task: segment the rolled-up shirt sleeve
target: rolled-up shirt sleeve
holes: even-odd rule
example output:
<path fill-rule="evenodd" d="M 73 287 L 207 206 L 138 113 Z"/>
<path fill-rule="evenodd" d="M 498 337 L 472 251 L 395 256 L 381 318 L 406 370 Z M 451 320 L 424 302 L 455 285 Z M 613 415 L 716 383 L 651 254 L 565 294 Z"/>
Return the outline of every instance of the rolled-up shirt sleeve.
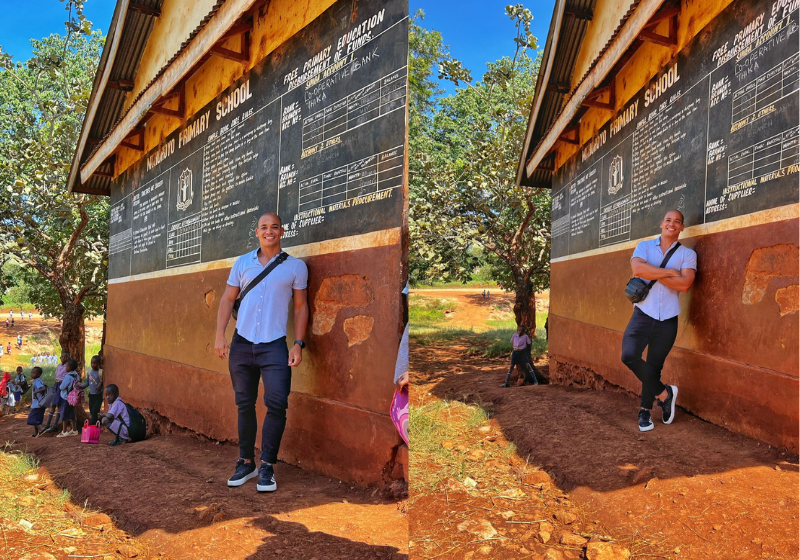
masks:
<path fill-rule="evenodd" d="M 681 268 L 697 270 L 697 256 L 695 250 L 687 249 Z"/>
<path fill-rule="evenodd" d="M 636 258 L 641 258 L 647 261 L 647 254 L 645 244 L 644 242 L 640 242 L 636 246 L 631 259 Z"/>
<path fill-rule="evenodd" d="M 308 274 L 308 270 L 306 264 L 302 261 L 298 260 L 298 263 L 295 268 L 295 277 L 292 285 L 292 289 L 297 290 L 307 289 Z"/>
<path fill-rule="evenodd" d="M 239 259 L 237 259 L 233 266 L 231 270 L 226 284 L 235 287 L 240 287 L 241 271 L 241 267 L 237 265 L 239 265 Z"/>

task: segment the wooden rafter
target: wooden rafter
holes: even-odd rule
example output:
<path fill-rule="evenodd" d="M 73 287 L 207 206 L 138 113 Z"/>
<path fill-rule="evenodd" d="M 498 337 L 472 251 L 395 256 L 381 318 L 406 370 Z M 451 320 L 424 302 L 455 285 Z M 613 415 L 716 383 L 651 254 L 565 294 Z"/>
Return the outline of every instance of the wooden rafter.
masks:
<path fill-rule="evenodd" d="M 677 18 L 681 11 L 679 6 L 669 6 L 661 9 L 650 19 L 645 27 L 640 31 L 639 36 L 640 39 L 664 46 L 670 48 L 676 47 L 678 43 L 677 30 Z M 669 20 L 668 35 L 661 35 L 655 31 L 656 26 L 665 20 Z"/>
<path fill-rule="evenodd" d="M 142 14 L 147 15 L 154 17 L 160 17 L 161 13 L 160 9 L 144 5 L 140 3 L 134 2 L 130 2 L 128 5 L 128 11 Z"/>
<path fill-rule="evenodd" d="M 139 152 L 144 152 L 144 127 L 140 127 L 132 131 L 120 144 L 120 145 Z M 130 141 L 136 137 L 137 142 Z"/>
<path fill-rule="evenodd" d="M 149 112 L 169 116 L 180 119 L 184 119 L 185 113 L 185 80 L 181 80 L 175 90 L 169 92 L 152 105 Z M 178 109 L 169 109 L 165 107 L 165 104 L 176 98 L 178 99 Z"/>
<path fill-rule="evenodd" d="M 567 83 L 551 83 L 547 85 L 547 90 L 561 94 L 568 94 L 570 90 L 570 85 Z"/>
<path fill-rule="evenodd" d="M 579 8 L 566 7 L 564 11 L 565 14 L 574 18 L 583 20 L 588 21 L 592 21 L 593 17 L 593 13 L 591 11 L 578 9 Z"/>
<path fill-rule="evenodd" d="M 240 63 L 246 66 L 250 60 L 250 33 L 252 29 L 252 22 L 251 20 L 232 27 L 215 45 L 210 48 L 210 54 Z M 238 52 L 223 46 L 227 41 L 238 35 L 240 39 L 240 48 Z"/>
<path fill-rule="evenodd" d="M 615 81 L 612 77 L 608 85 L 596 89 L 588 94 L 583 101 L 582 104 L 588 107 L 614 111 L 616 107 L 615 88 Z M 598 99 L 604 95 L 607 95 L 607 101 L 601 101 Z"/>
<path fill-rule="evenodd" d="M 178 54 L 166 70 L 138 96 L 122 118 L 99 145 L 96 151 L 80 166 L 79 177 L 81 182 L 85 182 L 101 164 L 106 157 L 114 152 L 130 131 L 140 126 L 144 121 L 152 116 L 154 106 L 164 94 L 174 89 L 179 82 L 188 80 L 190 70 L 198 68 L 198 63 L 209 54 L 210 49 L 237 26 L 244 23 L 241 15 L 251 9 L 256 0 L 226 0 L 194 38 L 191 43 Z M 249 33 L 245 41 L 249 49 Z M 90 112 L 96 111 L 96 106 L 92 105 Z M 119 44 L 117 39 L 112 45 Z"/>
<path fill-rule="evenodd" d="M 106 87 L 126 92 L 132 91 L 134 87 L 134 82 L 129 80 L 120 79 L 115 81 L 107 81 Z"/>
<path fill-rule="evenodd" d="M 577 146 L 580 145 L 580 135 L 579 130 L 580 126 L 579 123 L 571 125 L 564 129 L 559 137 L 560 141 Z M 574 132 L 574 137 L 568 136 Z"/>

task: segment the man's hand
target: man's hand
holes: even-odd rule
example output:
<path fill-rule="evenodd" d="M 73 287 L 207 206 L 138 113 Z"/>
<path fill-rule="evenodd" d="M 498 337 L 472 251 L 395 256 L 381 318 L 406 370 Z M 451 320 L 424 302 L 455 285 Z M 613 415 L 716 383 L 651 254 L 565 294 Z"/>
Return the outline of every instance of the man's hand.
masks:
<path fill-rule="evenodd" d="M 296 367 L 301 363 L 302 359 L 302 349 L 299 344 L 295 344 L 289 351 L 289 358 L 288 365 L 291 367 Z"/>
<path fill-rule="evenodd" d="M 229 346 L 226 339 L 224 334 L 219 334 L 216 336 L 215 347 L 215 351 L 219 358 L 224 359 L 228 357 L 229 350 Z"/>

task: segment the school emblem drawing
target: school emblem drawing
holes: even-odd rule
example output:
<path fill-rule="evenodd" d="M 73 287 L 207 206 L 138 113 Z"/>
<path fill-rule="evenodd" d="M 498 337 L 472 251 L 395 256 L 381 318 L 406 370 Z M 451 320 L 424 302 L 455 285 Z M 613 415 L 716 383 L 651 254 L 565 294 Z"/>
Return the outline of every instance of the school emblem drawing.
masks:
<path fill-rule="evenodd" d="M 188 167 L 181 172 L 179 179 L 179 185 L 177 197 L 177 210 L 184 211 L 191 205 L 193 197 L 192 180 L 192 172 Z"/>
<path fill-rule="evenodd" d="M 608 193 L 610 195 L 614 195 L 622 188 L 624 176 L 623 175 L 623 160 L 620 155 L 616 155 L 612 160 L 610 167 Z"/>

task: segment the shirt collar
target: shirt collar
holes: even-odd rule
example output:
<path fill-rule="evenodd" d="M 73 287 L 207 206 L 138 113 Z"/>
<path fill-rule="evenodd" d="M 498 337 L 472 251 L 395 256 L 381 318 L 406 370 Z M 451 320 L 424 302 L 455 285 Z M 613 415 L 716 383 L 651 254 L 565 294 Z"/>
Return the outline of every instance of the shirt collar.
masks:
<path fill-rule="evenodd" d="M 260 246 L 258 249 L 254 250 L 251 254 L 251 259 L 256 262 L 261 266 L 259 261 L 258 258 L 258 251 L 260 250 Z M 280 255 L 281 254 L 280 252 L 267 262 L 267 265 Z"/>
<path fill-rule="evenodd" d="M 661 237 L 660 235 L 653 241 L 655 241 L 656 247 L 660 249 L 660 241 Z M 679 241 L 679 239 L 678 239 L 670 245 L 670 246 L 667 250 L 667 252 L 673 248 Z"/>

